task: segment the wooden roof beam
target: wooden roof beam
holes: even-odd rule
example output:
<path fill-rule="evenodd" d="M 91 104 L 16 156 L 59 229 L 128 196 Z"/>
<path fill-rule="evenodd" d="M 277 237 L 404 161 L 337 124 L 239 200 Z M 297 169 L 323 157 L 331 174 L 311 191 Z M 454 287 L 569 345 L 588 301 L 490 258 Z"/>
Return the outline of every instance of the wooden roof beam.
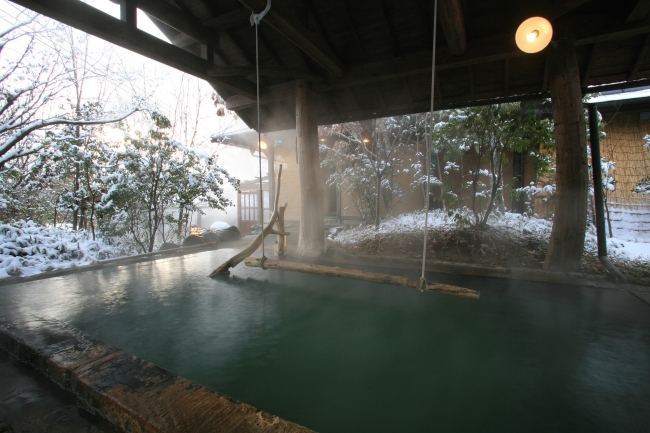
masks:
<path fill-rule="evenodd" d="M 645 40 L 638 54 L 634 64 L 628 75 L 628 80 L 632 80 L 635 79 L 639 71 L 639 67 L 646 56 L 650 48 L 650 33 L 645 38 Z"/>
<path fill-rule="evenodd" d="M 647 16 L 650 11 L 650 0 L 639 0 L 637 4 L 624 23 L 632 23 L 636 22 L 641 21 Z"/>
<path fill-rule="evenodd" d="M 299 21 L 293 17 L 288 12 L 280 10 L 282 9 L 274 4 L 262 22 L 271 26 L 295 45 L 332 75 L 339 77 L 343 76 L 345 67 L 341 60 L 320 40 L 308 29 Z M 237 0 L 250 10 L 256 13 L 260 13 L 266 6 L 266 2 L 262 0 Z"/>
<path fill-rule="evenodd" d="M 539 14 L 551 21 L 555 20 L 566 14 L 581 5 L 587 2 L 589 0 L 565 0 L 560 6 L 549 9 Z"/>
<path fill-rule="evenodd" d="M 231 77 L 215 78 L 208 75 L 207 71 L 211 66 L 207 61 L 180 48 L 165 42 L 153 36 L 78 0 L 13 0 L 13 2 L 41 14 L 122 47 L 184 72 L 205 80 L 221 88 L 252 97 L 256 95 L 255 85 L 247 80 L 237 77 Z"/>
<path fill-rule="evenodd" d="M 195 40 L 199 42 L 208 42 L 217 48 L 219 45 L 219 38 L 217 34 L 203 25 L 199 20 L 166 2 L 158 0 L 137 0 L 138 8 L 149 15 L 164 23 Z M 189 45 L 194 41 L 188 41 L 187 38 L 179 38 L 180 46 L 185 46 Z"/>
<path fill-rule="evenodd" d="M 446 38 L 449 51 L 452 56 L 462 56 L 467 50 L 467 39 L 461 0 L 439 0 L 440 23 Z"/>

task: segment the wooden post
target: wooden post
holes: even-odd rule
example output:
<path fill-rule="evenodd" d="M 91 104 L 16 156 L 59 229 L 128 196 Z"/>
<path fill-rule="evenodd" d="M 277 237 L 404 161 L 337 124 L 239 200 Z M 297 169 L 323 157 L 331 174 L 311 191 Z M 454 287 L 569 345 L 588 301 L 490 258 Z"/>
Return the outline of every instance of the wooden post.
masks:
<path fill-rule="evenodd" d="M 574 38 L 560 39 L 555 48 L 550 47 L 549 59 L 550 63 L 550 87 L 553 111 L 556 147 L 556 208 L 549 246 L 544 265 L 545 269 L 570 272 L 576 272 L 580 270 L 584 246 L 587 212 L 588 186 L 588 170 L 585 115 L 582 101 L 581 86 Z"/>
<path fill-rule="evenodd" d="M 267 150 L 266 151 L 267 161 L 269 192 L 269 209 L 275 209 L 275 202 L 276 198 L 274 193 L 275 189 L 274 149 L 274 145 L 268 141 L 272 141 L 267 139 Z"/>
<path fill-rule="evenodd" d="M 136 0 L 122 0 L 120 7 L 120 19 L 125 22 L 133 28 L 137 28 L 137 4 Z"/>
<path fill-rule="evenodd" d="M 324 187 L 320 181 L 320 165 L 318 131 L 316 116 L 316 94 L 305 81 L 296 80 L 296 128 L 301 200 L 301 219 L 297 254 L 310 257 L 318 257 L 324 250 L 325 239 L 324 232 L 324 204 L 323 191 Z"/>

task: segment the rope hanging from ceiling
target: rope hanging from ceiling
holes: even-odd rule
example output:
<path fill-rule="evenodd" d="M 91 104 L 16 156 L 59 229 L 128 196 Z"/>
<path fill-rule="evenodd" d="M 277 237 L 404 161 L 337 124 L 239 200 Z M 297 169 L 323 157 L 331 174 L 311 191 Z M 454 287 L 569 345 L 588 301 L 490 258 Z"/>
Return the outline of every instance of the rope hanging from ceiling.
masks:
<path fill-rule="evenodd" d="M 423 245 L 422 264 L 419 290 L 423 291 L 427 284 L 425 276 L 427 251 L 428 231 L 428 220 L 430 208 L 430 193 L 431 171 L 431 152 L 433 128 L 434 97 L 436 54 L 436 41 L 437 19 L 437 10 L 438 0 L 435 0 L 434 5 L 433 37 L 432 58 L 431 96 L 430 97 L 429 130 L 426 136 L 426 147 L 425 152 L 427 179 L 425 205 L 425 219 L 423 232 Z"/>
<path fill-rule="evenodd" d="M 250 19 L 251 26 L 255 26 L 255 39 L 256 49 L 255 53 L 256 59 L 256 86 L 257 96 L 256 100 L 257 110 L 258 153 L 259 169 L 260 218 L 260 222 L 262 230 L 264 229 L 264 199 L 262 179 L 262 157 L 261 134 L 260 98 L 260 85 L 259 62 L 259 42 L 258 27 L 261 21 L 271 8 L 271 0 L 267 0 L 266 8 L 259 14 L 252 13 Z M 262 248 L 261 269 L 268 269 L 263 265 L 266 259 L 265 254 L 265 236 L 262 236 Z"/>

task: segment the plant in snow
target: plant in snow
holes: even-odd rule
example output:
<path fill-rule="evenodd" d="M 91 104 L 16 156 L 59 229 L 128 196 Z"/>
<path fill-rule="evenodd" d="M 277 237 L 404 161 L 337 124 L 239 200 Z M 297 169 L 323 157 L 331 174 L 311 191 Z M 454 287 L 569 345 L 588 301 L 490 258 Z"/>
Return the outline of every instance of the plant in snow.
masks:
<path fill-rule="evenodd" d="M 97 261 L 121 256 L 133 253 L 127 247 L 114 240 L 110 244 L 102 240 L 93 240 L 88 232 L 69 230 L 65 228 L 45 227 L 32 222 L 18 221 L 12 224 L 0 224 L 0 278 L 5 278 L 11 276 L 27 276 L 51 270 L 67 268 L 91 264 Z"/>
<path fill-rule="evenodd" d="M 106 232 L 115 235 L 128 237 L 142 253 L 154 251 L 157 233 L 161 232 L 164 238 L 164 226 L 169 209 L 176 204 L 179 208 L 179 216 L 176 222 L 181 228 L 186 219 L 187 212 L 194 209 L 194 200 L 206 200 L 211 207 L 222 209 L 231 202 L 223 196 L 222 186 L 225 179 L 237 186 L 237 180 L 229 176 L 226 171 L 216 165 L 216 158 L 194 149 L 188 148 L 169 138 L 166 132 L 171 125 L 167 118 L 155 112 L 151 116 L 153 126 L 146 135 L 138 134 L 134 137 L 129 137 L 124 144 L 124 149 L 114 152 L 108 165 L 116 168 L 104 180 L 109 189 L 103 196 L 98 208 L 108 220 L 106 224 Z"/>
<path fill-rule="evenodd" d="M 337 139 L 332 149 L 322 145 L 321 149 L 325 154 L 322 165 L 334 170 L 327 183 L 335 186 L 353 198 L 354 205 L 366 221 L 372 221 L 379 226 L 381 203 L 390 215 L 393 211 L 393 199 L 404 194 L 401 185 L 394 179 L 400 172 L 399 168 L 404 148 L 415 141 L 417 126 L 413 120 L 415 116 L 399 116 L 352 123 L 338 124 L 326 129 L 325 133 L 333 136 Z"/>
<path fill-rule="evenodd" d="M 470 190 L 471 207 L 474 217 L 474 224 L 480 228 L 486 226 L 495 207 L 503 202 L 503 165 L 506 160 L 506 151 L 539 151 L 541 144 L 548 148 L 552 146 L 552 125 L 547 120 L 538 120 L 518 104 L 501 104 L 492 106 L 476 107 L 460 110 L 451 110 L 447 121 L 438 131 L 439 138 L 447 147 L 456 151 L 468 154 L 467 162 L 468 168 L 465 176 L 470 178 L 464 185 Z M 482 181 L 487 177 L 488 183 Z"/>

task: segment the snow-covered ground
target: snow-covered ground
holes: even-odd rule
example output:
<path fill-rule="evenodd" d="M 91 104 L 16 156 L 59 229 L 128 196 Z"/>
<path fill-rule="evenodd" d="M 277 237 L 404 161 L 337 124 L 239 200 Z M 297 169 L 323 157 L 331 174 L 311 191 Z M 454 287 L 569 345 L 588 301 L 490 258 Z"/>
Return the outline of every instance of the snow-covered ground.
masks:
<path fill-rule="evenodd" d="M 384 235 L 401 233 L 408 234 L 422 233 L 424 226 L 424 212 L 416 212 L 398 216 L 382 222 L 377 230 L 372 226 L 362 226 L 342 231 L 335 237 L 336 241 L 349 245 L 365 241 L 373 238 L 377 235 Z M 610 255 L 629 260 L 637 260 L 650 261 L 650 239 L 640 237 L 633 229 L 634 225 L 630 224 L 628 230 L 622 226 L 614 231 L 615 237 L 608 238 L 608 251 Z M 488 224 L 492 227 L 508 228 L 521 233 L 525 232 L 544 238 L 549 239 L 552 226 L 551 221 L 519 214 L 507 213 L 503 215 L 492 215 Z M 431 229 L 440 228 L 446 228 L 451 229 L 457 226 L 458 218 L 470 218 L 469 212 L 455 212 L 451 214 L 438 210 L 430 211 L 428 224 Z M 595 254 L 597 250 L 597 241 L 595 227 L 590 226 L 586 235 L 585 244 L 586 250 Z"/>
<path fill-rule="evenodd" d="M 52 270 L 69 268 L 88 265 L 100 260 L 128 255 L 123 247 L 109 245 L 100 239 L 93 241 L 89 233 L 82 231 L 73 231 L 59 227 L 43 227 L 30 222 L 21 221 L 11 224 L 0 224 L 0 279 L 12 276 L 28 276 Z M 335 236 L 336 241 L 349 245 L 372 239 L 378 235 L 399 234 L 421 234 L 424 226 L 424 212 L 416 212 L 398 216 L 382 222 L 377 230 L 371 225 L 347 229 Z M 620 224 L 614 230 L 615 237 L 607 239 L 609 254 L 620 259 L 650 261 L 650 239 L 639 237 L 634 229 L 636 224 Z M 553 223 L 546 220 L 518 214 L 507 213 L 490 219 L 490 226 L 510 229 L 516 233 L 525 233 L 548 239 Z M 438 210 L 430 211 L 428 224 L 431 229 L 452 229 L 456 227 L 460 219 L 471 216 L 467 211 L 449 213 Z M 586 235 L 586 250 L 595 254 L 597 250 L 595 228 L 591 226 Z"/>
<path fill-rule="evenodd" d="M 12 276 L 28 276 L 51 270 L 69 268 L 91 264 L 99 260 L 117 257 L 125 253 L 120 248 L 106 244 L 100 239 L 93 241 L 91 235 L 84 231 L 72 231 L 61 228 L 39 226 L 32 222 L 21 221 L 11 224 L 0 224 L 0 278 L 6 278 Z"/>

